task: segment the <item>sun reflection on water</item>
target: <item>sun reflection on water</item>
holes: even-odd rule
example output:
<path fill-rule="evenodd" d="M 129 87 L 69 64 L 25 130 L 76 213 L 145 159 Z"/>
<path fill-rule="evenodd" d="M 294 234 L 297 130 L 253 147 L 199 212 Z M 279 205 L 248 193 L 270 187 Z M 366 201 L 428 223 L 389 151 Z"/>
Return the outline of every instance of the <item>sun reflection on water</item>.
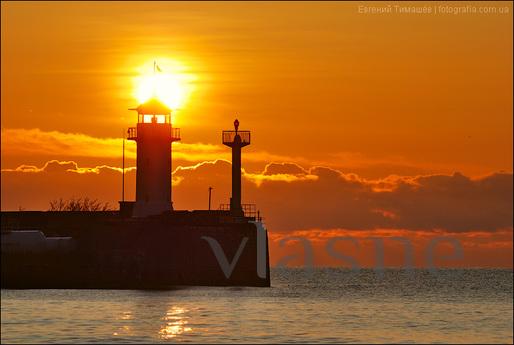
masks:
<path fill-rule="evenodd" d="M 118 327 L 117 331 L 113 332 L 112 336 L 118 336 L 131 335 L 132 331 L 131 326 L 127 325 L 122 325 L 124 326 Z M 129 320 L 133 320 L 133 316 L 131 311 L 126 311 L 122 313 L 122 314 L 119 318 L 119 320 L 127 321 Z"/>
<path fill-rule="evenodd" d="M 187 326 L 189 317 L 189 316 L 184 315 L 189 311 L 185 309 L 180 307 L 173 307 L 167 311 L 166 316 L 162 319 L 164 319 L 165 323 L 159 331 L 159 337 L 163 339 L 170 339 L 182 334 L 192 331 L 192 328 Z"/>

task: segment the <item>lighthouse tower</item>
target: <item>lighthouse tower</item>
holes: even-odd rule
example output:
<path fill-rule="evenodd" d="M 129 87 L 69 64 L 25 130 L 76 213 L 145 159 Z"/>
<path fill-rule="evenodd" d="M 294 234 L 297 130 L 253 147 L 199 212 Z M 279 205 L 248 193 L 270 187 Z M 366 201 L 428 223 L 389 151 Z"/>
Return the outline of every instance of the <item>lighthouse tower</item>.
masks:
<path fill-rule="evenodd" d="M 137 127 L 128 128 L 128 139 L 136 141 L 137 145 L 136 197 L 133 212 L 133 217 L 141 217 L 160 214 L 173 209 L 171 193 L 171 150 L 172 142 L 180 140 L 180 129 L 171 127 L 171 110 L 155 98 L 148 101 L 131 110 L 136 110 L 138 114 Z"/>
<path fill-rule="evenodd" d="M 250 131 L 239 131 L 239 122 L 236 118 L 234 122 L 234 131 L 228 130 L 222 132 L 222 140 L 223 144 L 232 148 L 232 195 L 230 201 L 230 211 L 235 215 L 243 215 L 243 211 L 241 203 L 241 148 L 250 144 Z"/>

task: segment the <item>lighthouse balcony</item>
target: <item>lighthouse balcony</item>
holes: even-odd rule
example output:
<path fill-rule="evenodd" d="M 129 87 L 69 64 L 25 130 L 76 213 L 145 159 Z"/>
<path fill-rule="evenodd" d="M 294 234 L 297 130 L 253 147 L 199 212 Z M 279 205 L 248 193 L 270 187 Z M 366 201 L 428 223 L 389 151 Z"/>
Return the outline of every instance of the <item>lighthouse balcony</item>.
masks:
<path fill-rule="evenodd" d="M 222 138 L 223 144 L 228 145 L 232 144 L 235 140 L 236 134 L 240 136 L 241 140 L 241 143 L 245 146 L 250 144 L 250 131 L 223 131 L 222 134 Z"/>
<path fill-rule="evenodd" d="M 170 134 L 171 138 L 171 141 L 177 141 L 181 140 L 180 133 L 180 128 L 171 128 Z M 137 140 L 137 127 L 131 127 L 129 128 L 128 129 L 128 134 L 127 139 L 130 140 Z"/>

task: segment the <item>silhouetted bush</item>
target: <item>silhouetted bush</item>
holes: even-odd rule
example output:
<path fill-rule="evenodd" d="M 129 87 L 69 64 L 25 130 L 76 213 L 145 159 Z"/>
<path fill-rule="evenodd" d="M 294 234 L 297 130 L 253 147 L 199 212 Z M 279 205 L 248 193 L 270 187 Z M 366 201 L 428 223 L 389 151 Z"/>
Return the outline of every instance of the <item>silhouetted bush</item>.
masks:
<path fill-rule="evenodd" d="M 91 199 L 87 197 L 83 198 L 73 198 L 66 200 L 62 198 L 51 200 L 50 203 L 49 211 L 108 211 L 112 210 L 112 209 L 109 203 L 103 203 L 95 199 Z"/>

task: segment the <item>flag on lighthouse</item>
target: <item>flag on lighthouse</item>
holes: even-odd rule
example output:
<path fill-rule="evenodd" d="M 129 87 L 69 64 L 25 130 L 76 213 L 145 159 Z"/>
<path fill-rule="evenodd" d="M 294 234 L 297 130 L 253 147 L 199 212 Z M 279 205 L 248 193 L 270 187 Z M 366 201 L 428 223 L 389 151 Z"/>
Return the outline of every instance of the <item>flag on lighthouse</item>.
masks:
<path fill-rule="evenodd" d="M 163 73 L 162 72 L 162 71 L 160 67 L 159 66 L 158 64 L 157 66 L 157 61 L 156 63 L 154 59 L 153 66 L 153 71 L 155 74 L 155 71 Z"/>
<path fill-rule="evenodd" d="M 154 74 L 155 72 L 155 71 L 162 72 L 161 68 L 156 64 L 156 61 L 154 61 Z"/>

